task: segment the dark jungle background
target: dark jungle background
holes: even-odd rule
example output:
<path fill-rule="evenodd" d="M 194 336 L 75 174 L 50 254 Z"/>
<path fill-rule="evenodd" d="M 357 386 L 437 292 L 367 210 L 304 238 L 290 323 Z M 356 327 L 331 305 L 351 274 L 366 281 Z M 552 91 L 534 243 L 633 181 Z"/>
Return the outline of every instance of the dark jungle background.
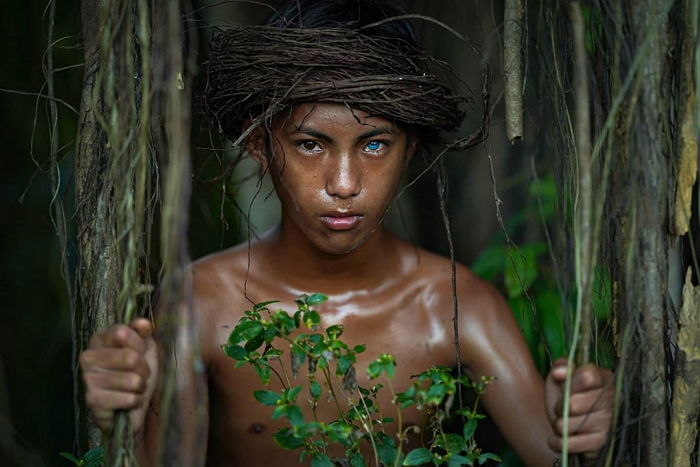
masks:
<path fill-rule="evenodd" d="M 50 185 L 47 109 L 44 68 L 48 26 L 48 1 L 3 0 L 0 7 L 0 141 L 3 149 L 0 187 L 0 465 L 69 465 L 58 452 L 84 452 L 84 441 L 77 444 L 74 408 L 70 297 L 62 274 L 61 251 L 50 207 L 56 196 L 66 205 L 68 233 L 67 270 L 74 271 L 77 259 L 76 233 L 71 215 L 74 211 L 73 158 L 78 106 L 82 87 L 81 8 L 79 0 L 56 2 L 54 57 L 56 94 L 59 98 L 59 191 L 54 193 Z M 456 258 L 496 284 L 507 298 L 543 374 L 553 359 L 566 354 L 570 321 L 560 292 L 567 287 L 556 268 L 569 260 L 555 246 L 566 242 L 567 232 L 555 215 L 561 205 L 555 184 L 558 156 L 569 149 L 557 144 L 551 134 L 562 130 L 562 116 L 553 114 L 554 98 L 570 99 L 569 87 L 556 97 L 542 80 L 544 67 L 537 60 L 546 48 L 548 14 L 565 15 L 547 2 L 529 2 L 527 13 L 525 60 L 525 131 L 522 143 L 512 146 L 505 135 L 501 62 L 503 1 L 451 0 L 407 0 L 408 11 L 432 16 L 471 38 L 481 52 L 481 58 L 439 27 L 423 22 L 416 22 L 425 49 L 448 62 L 473 91 L 475 102 L 461 133 L 473 131 L 481 122 L 480 103 L 482 61 L 490 62 L 493 80 L 489 94 L 492 113 L 489 140 L 473 149 L 444 155 L 448 187 L 444 200 L 449 214 Z M 220 173 L 236 154 L 212 151 L 212 142 L 198 119 L 193 122 L 193 191 L 190 215 L 190 254 L 193 259 L 245 240 L 249 232 L 261 232 L 273 225 L 279 212 L 266 180 L 260 189 L 255 165 L 245 160 L 226 181 L 206 182 Z M 433 251 L 450 254 L 434 174 L 430 171 L 402 196 L 386 221 L 394 231 Z M 200 51 L 204 58 L 211 25 L 257 23 L 269 13 L 265 7 L 241 3 L 201 0 L 193 2 L 200 29 Z M 613 367 L 610 309 L 611 279 L 605 268 L 596 270 L 592 294 L 597 338 L 592 352 L 595 362 Z M 588 53 L 595 53 L 595 33 L 588 36 Z M 676 273 L 669 288 L 680 291 L 681 278 Z M 416 176 L 423 167 L 418 162 L 408 176 Z"/>

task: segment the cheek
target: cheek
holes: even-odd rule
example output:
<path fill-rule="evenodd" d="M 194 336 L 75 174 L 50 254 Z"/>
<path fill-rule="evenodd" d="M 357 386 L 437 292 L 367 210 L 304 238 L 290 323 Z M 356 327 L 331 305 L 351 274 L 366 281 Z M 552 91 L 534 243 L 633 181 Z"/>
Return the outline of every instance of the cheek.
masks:
<path fill-rule="evenodd" d="M 400 184 L 404 170 L 403 163 L 392 163 L 382 168 L 382 170 L 370 174 L 368 178 L 368 185 L 371 189 L 373 195 L 382 199 L 387 199 L 391 200 L 394 196 Z"/>
<path fill-rule="evenodd" d="M 277 194 L 280 199 L 283 203 L 291 201 L 295 211 L 302 210 L 309 206 L 305 203 L 321 196 L 320 187 L 321 173 L 311 164 L 306 164 L 290 160 L 292 159 L 288 157 L 286 161 L 280 160 L 274 166 L 271 171 Z"/>

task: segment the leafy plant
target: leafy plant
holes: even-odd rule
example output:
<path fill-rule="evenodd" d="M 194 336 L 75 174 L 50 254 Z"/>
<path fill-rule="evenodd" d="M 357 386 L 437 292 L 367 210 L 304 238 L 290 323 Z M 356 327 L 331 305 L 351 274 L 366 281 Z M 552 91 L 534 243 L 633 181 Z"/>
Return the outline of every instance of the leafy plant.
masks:
<path fill-rule="evenodd" d="M 312 467 L 332 467 L 336 462 L 353 467 L 365 466 L 366 462 L 361 453 L 361 442 L 371 446 L 375 466 L 408 466 L 428 464 L 455 466 L 481 464 L 489 460 L 499 460 L 493 453 L 483 453 L 477 446 L 473 436 L 479 420 L 485 417 L 476 411 L 479 397 L 492 379 L 484 378 L 472 383 L 466 376 L 454 377 L 446 367 L 433 367 L 413 377 L 412 384 L 403 392 L 396 392 L 393 384 L 397 363 L 392 355 L 384 353 L 370 363 L 366 371 L 370 380 L 384 379 L 395 408 L 395 418 L 384 415 L 377 394 L 386 387 L 380 383 L 368 388 L 357 385 L 355 367 L 357 356 L 365 351 L 365 345 L 350 346 L 341 340 L 343 325 L 333 325 L 323 330 L 319 313 L 312 308 L 327 301 L 326 295 L 314 294 L 300 296 L 296 301 L 297 309 L 292 315 L 281 309 L 272 312 L 270 305 L 278 302 L 270 301 L 257 304 L 247 311 L 232 331 L 222 350 L 236 362 L 237 368 L 248 364 L 254 368 L 263 384 L 267 385 L 274 374 L 284 389 L 280 392 L 265 390 L 254 391 L 254 397 L 262 404 L 273 407 L 272 420 L 286 419 L 289 424 L 273 433 L 274 441 L 285 449 L 300 450 L 300 461 L 309 456 Z M 404 454 L 404 446 L 410 432 L 419 429 L 414 426 L 403 427 L 402 411 L 411 405 L 430 414 L 428 425 L 432 435 L 428 445 Z M 457 413 L 466 419 L 462 433 L 444 433 L 442 423 L 451 410 L 460 386 L 474 390 L 477 397 L 473 407 L 457 409 Z M 292 378 L 296 378 L 304 364 L 306 369 L 306 392 L 303 385 L 293 385 L 281 360 L 283 352 L 274 345 L 285 341 L 289 346 Z M 331 421 L 319 421 L 316 408 L 324 395 L 334 402 L 338 417 Z M 327 449 L 332 443 L 343 447 L 344 459 L 331 459 Z M 311 408 L 313 420 L 305 420 L 299 404 L 302 396 Z M 387 426 L 396 423 L 395 435 L 387 431 Z M 341 405 L 341 390 L 347 403 Z"/>
<path fill-rule="evenodd" d="M 73 465 L 83 467 L 102 467 L 104 464 L 104 452 L 103 447 L 99 446 L 86 452 L 83 457 L 79 459 L 73 454 L 66 452 L 59 453 L 59 455 L 73 463 Z"/>

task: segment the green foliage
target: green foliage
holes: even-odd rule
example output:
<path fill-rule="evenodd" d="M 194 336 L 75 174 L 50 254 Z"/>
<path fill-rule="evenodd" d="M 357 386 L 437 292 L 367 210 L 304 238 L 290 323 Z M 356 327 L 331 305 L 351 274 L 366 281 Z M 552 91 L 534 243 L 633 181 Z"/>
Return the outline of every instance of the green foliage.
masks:
<path fill-rule="evenodd" d="M 557 284 L 554 270 L 550 266 L 549 249 L 545 243 L 535 242 L 521 244 L 517 247 L 507 239 L 504 233 L 500 233 L 493 242 L 476 260 L 472 265 L 473 272 L 484 279 L 499 284 L 526 340 L 538 369 L 544 374 L 548 369 L 552 360 L 566 355 L 568 351 L 564 315 L 573 309 L 571 304 L 563 303 Z M 555 213 L 556 189 L 553 177 L 548 176 L 530 184 L 529 190 L 530 198 L 524 209 L 512 215 L 505 227 L 509 236 L 517 235 L 528 217 L 546 221 L 552 219 Z M 593 304 L 595 317 L 602 328 L 610 316 L 610 279 L 597 269 L 593 289 Z M 596 343 L 597 362 L 605 366 L 611 366 L 611 353 L 608 342 L 600 338 Z"/>
<path fill-rule="evenodd" d="M 281 342 L 288 344 L 292 373 L 296 377 L 303 364 L 307 367 L 308 392 L 301 385 L 293 386 L 283 370 L 284 378 L 275 370 L 284 389 L 279 393 L 269 390 L 258 390 L 253 393 L 257 401 L 273 408 L 271 419 L 286 418 L 288 425 L 276 431 L 272 438 L 284 449 L 301 450 L 300 459 L 310 457 L 312 467 L 334 466 L 333 460 L 328 456 L 327 447 L 332 444 L 340 445 L 344 451 L 344 463 L 353 467 L 364 467 L 366 463 L 360 452 L 362 443 L 371 446 L 375 464 L 388 466 L 433 464 L 451 466 L 480 464 L 489 459 L 499 459 L 495 455 L 481 452 L 474 440 L 474 433 L 483 415 L 476 412 L 479 397 L 491 380 L 487 377 L 473 383 L 466 376 L 456 377 L 446 367 L 433 367 L 413 377 L 410 386 L 403 392 L 395 392 L 393 386 L 397 363 L 392 355 L 384 352 L 368 365 L 367 375 L 370 380 L 384 379 L 396 410 L 396 418 L 381 413 L 378 395 L 385 387 L 381 382 L 368 388 L 357 386 L 355 365 L 359 354 L 367 350 L 364 345 L 349 346 L 341 340 L 343 325 L 335 325 L 322 329 L 319 313 L 311 307 L 325 303 L 327 297 L 321 294 L 300 296 L 296 301 L 297 309 L 292 315 L 283 310 L 271 311 L 268 306 L 276 302 L 259 303 L 247 311 L 232 331 L 222 351 L 236 362 L 236 366 L 252 365 L 264 385 L 269 383 L 273 363 L 281 364 L 282 352 L 274 346 Z M 403 426 L 401 411 L 411 405 L 431 415 L 429 445 L 404 454 L 403 447 L 410 432 L 418 429 Z M 474 407 L 456 410 L 466 421 L 461 433 L 444 433 L 442 422 L 450 411 L 460 386 L 473 390 L 477 396 Z M 319 402 L 324 396 L 335 402 L 338 418 L 329 422 L 317 420 L 316 411 Z M 313 413 L 313 421 L 305 421 L 298 400 L 301 394 L 308 395 L 307 402 Z M 395 424 L 396 431 L 386 432 L 389 424 Z"/>
<path fill-rule="evenodd" d="M 104 452 L 103 447 L 99 446 L 86 452 L 80 460 L 75 456 L 67 452 L 62 452 L 58 454 L 74 464 L 72 465 L 83 467 L 102 467 L 104 464 Z"/>

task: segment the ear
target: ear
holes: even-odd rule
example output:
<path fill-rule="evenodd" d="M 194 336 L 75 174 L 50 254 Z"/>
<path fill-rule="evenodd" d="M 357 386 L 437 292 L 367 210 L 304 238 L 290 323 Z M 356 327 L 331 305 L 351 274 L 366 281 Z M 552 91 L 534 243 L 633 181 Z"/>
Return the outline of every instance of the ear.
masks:
<path fill-rule="evenodd" d="M 244 147 L 247 152 L 260 166 L 263 171 L 268 170 L 268 161 L 265 152 L 265 141 L 266 131 L 259 125 L 244 139 Z M 243 127 L 243 132 L 252 125 L 252 121 L 246 121 Z"/>

